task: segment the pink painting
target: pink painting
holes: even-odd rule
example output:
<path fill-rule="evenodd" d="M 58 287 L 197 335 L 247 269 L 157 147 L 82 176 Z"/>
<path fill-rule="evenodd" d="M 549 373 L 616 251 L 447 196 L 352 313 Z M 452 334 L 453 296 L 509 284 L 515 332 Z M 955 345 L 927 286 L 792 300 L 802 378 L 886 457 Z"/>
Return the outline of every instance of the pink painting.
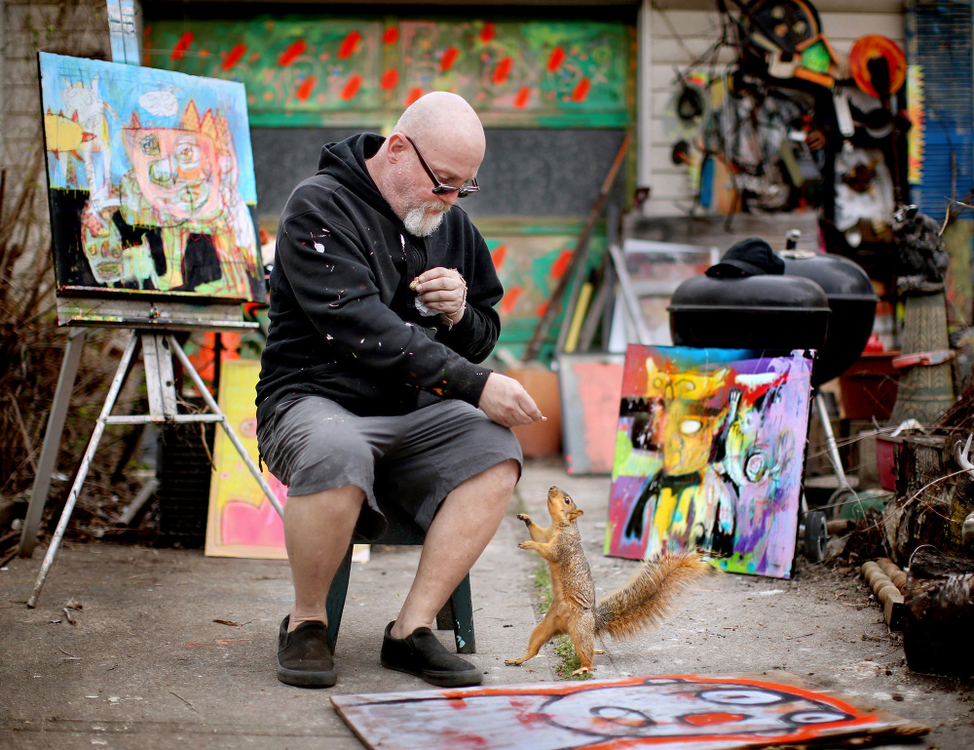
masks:
<path fill-rule="evenodd" d="M 247 468 L 224 431 L 218 430 L 215 437 L 205 552 L 209 556 L 279 559 L 286 559 L 283 524 L 280 517 Z M 260 368 L 259 360 L 238 359 L 223 362 L 221 369 L 219 404 L 251 458 L 257 463 L 256 412 L 253 395 Z M 287 488 L 264 467 L 263 475 L 282 506 L 287 502 Z"/>
<path fill-rule="evenodd" d="M 560 354 L 558 358 L 559 380 L 562 408 L 563 445 L 567 471 L 571 475 L 611 474 L 614 459 L 619 402 L 623 377 L 624 359 L 623 355 L 581 353 L 577 354 Z"/>

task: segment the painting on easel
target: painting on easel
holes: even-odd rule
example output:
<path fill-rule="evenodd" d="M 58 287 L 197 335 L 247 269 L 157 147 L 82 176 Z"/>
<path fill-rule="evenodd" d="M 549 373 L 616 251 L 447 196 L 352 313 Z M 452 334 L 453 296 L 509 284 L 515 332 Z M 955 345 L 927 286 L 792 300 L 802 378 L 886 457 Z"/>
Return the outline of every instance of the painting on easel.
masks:
<path fill-rule="evenodd" d="M 60 296 L 160 296 L 178 300 L 265 301 L 266 289 L 255 228 L 256 190 L 244 88 L 242 84 L 135 66 L 43 53 L 38 53 L 57 291 Z"/>
<path fill-rule="evenodd" d="M 631 345 L 627 348 L 605 546 L 608 555 L 634 559 L 652 558 L 668 551 L 697 548 L 709 552 L 722 570 L 788 579 L 794 560 L 811 390 L 812 355 L 802 350 L 780 353 L 745 350 Z"/>

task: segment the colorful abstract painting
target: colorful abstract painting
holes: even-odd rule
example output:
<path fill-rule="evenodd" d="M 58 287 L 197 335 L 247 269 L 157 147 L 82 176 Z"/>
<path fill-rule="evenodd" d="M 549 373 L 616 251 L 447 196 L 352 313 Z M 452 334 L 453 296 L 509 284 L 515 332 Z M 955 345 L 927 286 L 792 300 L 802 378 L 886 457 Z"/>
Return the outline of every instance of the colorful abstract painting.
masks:
<path fill-rule="evenodd" d="M 255 228 L 256 190 L 244 88 L 241 84 L 139 67 L 43 53 L 39 53 L 44 131 L 55 264 L 59 294 L 90 295 L 148 295 L 264 302 L 267 295 Z"/>
<path fill-rule="evenodd" d="M 570 270 L 578 235 L 568 233 L 563 229 L 575 229 L 574 225 L 562 228 L 541 222 L 528 224 L 519 232 L 512 231 L 511 226 L 501 227 L 487 220 L 478 224 L 484 235 L 500 280 L 504 288 L 504 296 L 497 306 L 502 325 L 498 346 L 518 359 L 531 339 L 539 319 L 545 312 L 553 294 L 563 276 Z M 542 353 L 546 358 L 552 354 L 563 314 L 561 309 L 552 322 Z M 604 240 L 594 236 L 590 244 L 590 266 L 595 267 L 604 248 Z"/>
<path fill-rule="evenodd" d="M 546 683 L 338 696 L 330 699 L 345 721 L 369 750 L 394 747 L 398 750 L 453 750 L 457 748 L 557 750 L 621 750 L 625 748 L 657 748 L 661 750 L 737 750 L 766 747 L 853 746 L 927 734 L 931 728 L 858 703 L 855 699 L 815 689 L 789 674 L 777 672 L 758 675 L 680 675 L 630 678 L 610 681 Z"/>
<path fill-rule="evenodd" d="M 391 125 L 402 109 L 420 96 L 434 90 L 454 91 L 475 105 L 486 125 L 524 125 L 554 127 L 622 127 L 631 121 L 635 27 L 627 23 L 563 20 L 419 19 L 307 15 L 279 15 L 240 20 L 200 20 L 188 25 L 182 20 L 158 20 L 146 24 L 144 35 L 144 65 L 245 83 L 253 125 L 273 127 L 322 124 Z"/>
<path fill-rule="evenodd" d="M 632 345 L 627 350 L 611 488 L 605 549 L 609 555 L 633 559 L 653 558 L 670 550 L 699 549 L 708 552 L 724 571 L 789 578 L 794 560 L 810 400 L 812 359 L 807 351 L 767 354 L 761 351 Z"/>
<path fill-rule="evenodd" d="M 286 559 L 282 520 L 253 477 L 223 430 L 218 430 L 215 435 L 205 549 L 205 555 L 212 556 L 275 559 Z M 256 408 L 254 404 L 254 391 L 259 375 L 260 361 L 252 359 L 238 359 L 222 362 L 218 403 L 253 461 L 258 462 L 258 447 L 256 435 Z M 282 506 L 286 504 L 287 488 L 264 467 L 263 475 Z"/>

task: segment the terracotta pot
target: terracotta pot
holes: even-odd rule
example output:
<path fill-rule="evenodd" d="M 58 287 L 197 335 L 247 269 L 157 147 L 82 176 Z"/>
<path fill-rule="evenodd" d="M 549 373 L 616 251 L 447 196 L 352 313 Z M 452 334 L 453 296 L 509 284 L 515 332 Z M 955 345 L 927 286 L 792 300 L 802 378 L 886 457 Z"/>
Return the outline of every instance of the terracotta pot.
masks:
<path fill-rule="evenodd" d="M 558 377 L 555 372 L 539 367 L 527 367 L 523 369 L 509 370 L 506 374 L 518 381 L 533 398 L 542 412 L 547 417 L 546 421 L 512 428 L 520 443 L 525 457 L 545 457 L 557 455 L 561 452 L 561 410 Z"/>

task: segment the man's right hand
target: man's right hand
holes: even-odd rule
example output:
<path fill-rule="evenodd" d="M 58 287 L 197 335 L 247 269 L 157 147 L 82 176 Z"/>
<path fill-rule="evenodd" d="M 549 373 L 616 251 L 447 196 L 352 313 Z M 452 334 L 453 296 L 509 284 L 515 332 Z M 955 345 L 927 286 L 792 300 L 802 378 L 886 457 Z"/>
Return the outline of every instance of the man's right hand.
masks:
<path fill-rule="evenodd" d="M 494 372 L 489 375 L 478 405 L 492 421 L 507 427 L 530 424 L 544 419 L 543 415 L 533 399 L 517 380 Z"/>

